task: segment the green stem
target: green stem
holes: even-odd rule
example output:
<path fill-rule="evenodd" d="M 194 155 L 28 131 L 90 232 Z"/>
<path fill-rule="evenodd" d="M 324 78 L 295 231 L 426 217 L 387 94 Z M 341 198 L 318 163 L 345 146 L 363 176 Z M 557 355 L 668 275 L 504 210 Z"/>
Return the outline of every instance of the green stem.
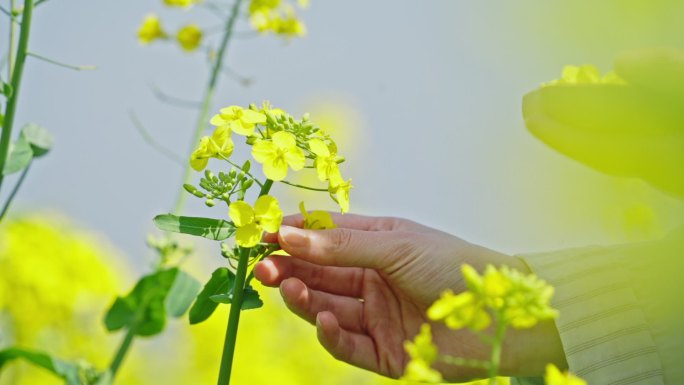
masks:
<path fill-rule="evenodd" d="M 13 67 L 11 57 L 9 65 L 11 69 L 11 85 L 13 90 L 12 95 L 8 98 L 5 113 L 1 136 L 0 137 L 0 169 L 3 170 L 8 156 L 8 151 L 16 110 L 22 77 L 28 49 L 28 44 L 32 18 L 33 8 L 33 0 L 25 0 L 18 45 L 16 52 L 16 58 Z M 0 187 L 1 187 L 4 178 L 0 170 Z"/>
<path fill-rule="evenodd" d="M 12 79 L 12 74 L 14 63 L 14 55 L 16 47 L 15 42 L 16 44 L 15 34 L 16 36 L 16 26 L 14 12 L 15 5 L 15 0 L 10 0 L 10 8 L 9 10 L 11 19 L 9 31 L 9 37 L 8 68 L 8 79 Z"/>
<path fill-rule="evenodd" d="M 303 185 L 292 183 L 288 181 L 282 180 L 281 183 L 295 187 L 308 190 L 315 191 L 326 192 L 330 191 L 328 189 L 318 188 L 311 187 Z"/>
<path fill-rule="evenodd" d="M 241 248 L 234 285 L 232 290 L 233 296 L 230 309 L 229 317 L 224 344 L 219 375 L 217 385 L 229 385 L 236 342 L 242 303 L 244 297 L 244 293 L 250 250 L 249 248 Z M 268 194 L 273 184 L 273 180 L 267 179 L 260 190 L 259 197 Z"/>
<path fill-rule="evenodd" d="M 27 55 L 51 64 L 62 67 L 78 71 L 93 70 L 97 69 L 97 67 L 92 65 L 73 65 L 61 62 L 32 52 L 28 52 Z"/>
<path fill-rule="evenodd" d="M 129 328 L 120 346 L 119 347 L 111 364 L 109 370 L 111 374 L 112 382 L 114 378 L 122 363 L 124 358 L 130 349 L 132 343 L 135 336 L 135 332 L 133 328 Z"/>
<path fill-rule="evenodd" d="M 496 327 L 495 337 L 492 345 L 492 349 L 490 361 L 491 363 L 488 374 L 489 380 L 489 385 L 496 385 L 496 377 L 499 373 L 500 364 L 501 360 L 501 353 L 504 335 L 506 330 L 506 324 L 502 321 L 500 315 L 499 317 L 495 312 L 494 316 Z"/>
<path fill-rule="evenodd" d="M 8 210 L 12 201 L 16 195 L 26 176 L 28 172 L 31 165 L 31 161 L 24 169 L 21 174 L 12 191 L 6 201 L 0 213 L 0 222 L 2 221 Z"/>
<path fill-rule="evenodd" d="M 216 61 L 213 66 L 205 94 L 201 106 L 200 112 L 190 150 L 193 151 L 198 145 L 207 124 L 209 112 L 212 103 L 219 77 L 227 51 L 228 46 L 233 32 L 235 23 L 239 15 L 240 6 L 243 0 L 236 0 L 226 24 Z M 182 187 L 179 192 L 173 212 L 177 215 L 180 215 L 186 201 L 187 195 Z M 186 165 L 185 171 L 181 185 L 189 183 L 192 176 L 192 170 L 189 165 Z"/>

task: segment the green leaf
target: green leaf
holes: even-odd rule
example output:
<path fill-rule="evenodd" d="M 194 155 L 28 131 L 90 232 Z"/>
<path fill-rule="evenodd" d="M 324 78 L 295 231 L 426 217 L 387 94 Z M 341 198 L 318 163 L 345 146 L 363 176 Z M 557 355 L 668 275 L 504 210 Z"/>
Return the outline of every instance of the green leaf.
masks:
<path fill-rule="evenodd" d="M 259 308 L 263 306 L 263 302 L 260 297 L 257 291 L 255 290 L 250 285 L 245 288 L 245 291 L 241 308 L 242 310 L 246 310 Z M 232 293 L 225 293 L 221 294 L 213 295 L 209 299 L 217 303 L 224 304 L 231 304 L 233 296 Z"/>
<path fill-rule="evenodd" d="M 235 276 L 227 267 L 222 267 L 217 269 L 213 272 L 211 277 L 200 292 L 189 312 L 189 316 L 190 324 L 196 324 L 204 321 L 210 317 L 213 313 L 218 305 L 218 303 L 213 301 L 210 297 L 220 294 L 227 294 L 233 287 Z"/>
<path fill-rule="evenodd" d="M 118 297 L 106 314 L 104 322 L 106 327 L 109 331 L 115 331 L 124 328 L 133 329 L 136 335 L 143 336 L 151 336 L 160 333 L 164 328 L 166 324 L 167 307 L 166 300 L 179 273 L 178 267 L 159 271 L 141 278 L 129 294 L 124 297 Z"/>
<path fill-rule="evenodd" d="M 176 318 L 181 316 L 186 312 L 193 302 L 197 295 L 201 287 L 201 283 L 187 273 L 179 270 L 176 276 L 172 286 L 166 297 L 165 302 L 166 309 L 169 315 Z"/>
<path fill-rule="evenodd" d="M 31 146 L 34 158 L 40 157 L 46 154 L 51 148 L 54 142 L 54 138 L 52 134 L 44 128 L 34 123 L 30 123 L 22 127 L 21 134 Z"/>
<path fill-rule="evenodd" d="M 14 347 L 3 350 L 0 350 L 0 371 L 9 362 L 16 359 L 22 359 L 36 366 L 43 368 L 64 379 L 68 385 L 82 385 L 79 376 L 79 369 L 77 365 L 55 358 L 43 352 Z"/>
<path fill-rule="evenodd" d="M 33 151 L 29 142 L 21 135 L 10 147 L 8 158 L 3 169 L 3 175 L 8 175 L 22 170 L 29 165 L 33 157 Z"/>
<path fill-rule="evenodd" d="M 10 84 L 2 82 L 2 84 L 1 93 L 4 95 L 9 99 L 13 94 L 13 88 Z"/>
<path fill-rule="evenodd" d="M 263 302 L 260 297 L 258 292 L 251 287 L 249 284 L 245 289 L 245 291 L 241 308 L 243 310 L 255 309 L 259 308 L 263 306 Z"/>
<path fill-rule="evenodd" d="M 176 216 L 171 214 L 158 215 L 154 219 L 154 223 L 160 230 L 198 236 L 213 240 L 223 240 L 232 236 L 235 232 L 235 227 L 230 221 L 209 218 Z"/>

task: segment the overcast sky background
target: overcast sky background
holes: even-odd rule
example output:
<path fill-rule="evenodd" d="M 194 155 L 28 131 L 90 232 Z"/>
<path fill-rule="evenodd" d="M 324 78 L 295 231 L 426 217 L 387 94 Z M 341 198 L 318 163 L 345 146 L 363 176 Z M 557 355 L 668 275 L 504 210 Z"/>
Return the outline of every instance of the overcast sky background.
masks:
<path fill-rule="evenodd" d="M 353 178 L 352 211 L 370 215 L 392 215 L 410 218 L 508 253 L 559 248 L 590 243 L 620 241 L 612 224 L 629 205 L 645 202 L 654 209 L 657 221 L 666 229 L 684 215 L 683 205 L 638 182 L 621 181 L 595 172 L 546 148 L 525 130 L 520 112 L 522 96 L 543 82 L 558 77 L 564 64 L 595 63 L 605 72 L 618 52 L 635 47 L 669 45 L 683 47 L 682 6 L 675 1 L 593 1 L 567 2 L 515 1 L 328 1 L 316 1 L 302 14 L 309 30 L 308 37 L 286 43 L 275 37 L 240 38 L 231 43 L 227 66 L 255 80 L 248 88 L 225 76 L 221 80 L 215 107 L 268 100 L 296 115 L 332 102 L 354 111 L 348 135 L 354 140 L 339 152 L 349 155 L 344 174 Z M 70 217 L 81 226 L 103 234 L 139 267 L 150 259 L 143 242 L 156 214 L 170 211 L 180 185 L 181 168 L 150 148 L 136 131 L 128 116 L 134 110 L 158 141 L 186 156 L 197 111 L 164 105 L 152 95 L 149 85 L 153 83 L 169 94 L 198 101 L 205 86 L 208 68 L 203 54 L 186 54 L 172 44 L 138 45 L 135 31 L 146 13 L 158 12 L 171 31 L 191 20 L 206 26 L 218 26 L 222 21 L 200 6 L 188 12 L 165 9 L 158 0 L 51 0 L 37 9 L 30 50 L 67 63 L 98 65 L 96 72 L 74 72 L 28 58 L 17 123 L 36 122 L 50 129 L 57 138 L 54 151 L 34 165 L 16 203 L 14 213 L 57 212 Z M 225 210 L 210 210 L 191 198 L 186 215 L 226 215 Z M 242 21 L 237 30 L 248 31 L 250 27 Z"/>

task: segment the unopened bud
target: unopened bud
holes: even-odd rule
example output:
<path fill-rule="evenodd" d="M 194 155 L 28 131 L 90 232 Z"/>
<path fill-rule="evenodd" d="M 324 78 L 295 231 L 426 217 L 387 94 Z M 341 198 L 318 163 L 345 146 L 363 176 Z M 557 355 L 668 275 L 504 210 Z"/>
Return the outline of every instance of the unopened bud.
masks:
<path fill-rule="evenodd" d="M 209 207 L 213 207 L 215 205 L 215 201 L 212 199 L 207 199 L 205 202 L 205 204 Z"/>

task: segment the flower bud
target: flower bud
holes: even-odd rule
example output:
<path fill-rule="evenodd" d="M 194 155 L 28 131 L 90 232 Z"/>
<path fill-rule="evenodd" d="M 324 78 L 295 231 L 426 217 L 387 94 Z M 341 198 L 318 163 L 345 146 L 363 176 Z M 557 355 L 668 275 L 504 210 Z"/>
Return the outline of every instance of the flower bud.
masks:
<path fill-rule="evenodd" d="M 213 207 L 215 205 L 215 201 L 212 199 L 207 199 L 205 202 L 205 204 L 209 207 Z"/>

